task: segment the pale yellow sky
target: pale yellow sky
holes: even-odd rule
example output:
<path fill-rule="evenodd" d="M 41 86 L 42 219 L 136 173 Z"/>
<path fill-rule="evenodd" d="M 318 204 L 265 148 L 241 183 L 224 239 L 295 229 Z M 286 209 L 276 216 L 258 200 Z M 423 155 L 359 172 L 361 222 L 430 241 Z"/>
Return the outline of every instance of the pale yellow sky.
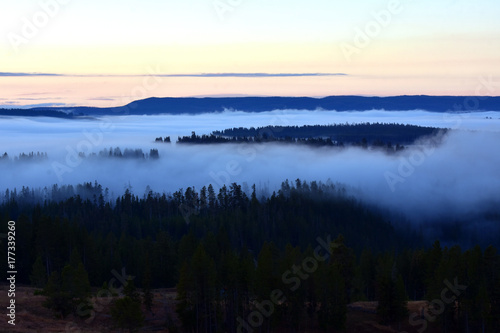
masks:
<path fill-rule="evenodd" d="M 491 0 L 434 2 L 427 0 L 360 1 L 354 4 L 333 0 L 322 0 L 309 4 L 294 0 L 262 0 L 242 1 L 223 12 L 214 7 L 215 1 L 188 0 L 184 2 L 166 0 L 161 2 L 129 0 L 100 2 L 91 0 L 84 3 L 66 0 L 51 0 L 52 7 L 44 7 L 36 3 L 10 3 L 0 15 L 0 27 L 4 33 L 0 39 L 0 105 L 20 105 L 52 103 L 103 105 L 103 97 L 116 102 L 116 96 L 126 95 L 130 101 L 136 97 L 130 90 L 140 90 L 142 78 L 124 76 L 134 75 L 213 73 L 346 73 L 345 77 L 241 78 L 163 78 L 162 82 L 169 82 L 146 90 L 145 96 L 232 95 L 296 95 L 317 96 L 347 94 L 377 95 L 428 94 L 472 95 L 481 77 L 500 78 L 500 24 L 495 13 L 499 12 L 500 4 Z M 58 77 L 28 76 L 14 76 L 5 73 L 25 74 L 36 73 L 62 74 Z"/>

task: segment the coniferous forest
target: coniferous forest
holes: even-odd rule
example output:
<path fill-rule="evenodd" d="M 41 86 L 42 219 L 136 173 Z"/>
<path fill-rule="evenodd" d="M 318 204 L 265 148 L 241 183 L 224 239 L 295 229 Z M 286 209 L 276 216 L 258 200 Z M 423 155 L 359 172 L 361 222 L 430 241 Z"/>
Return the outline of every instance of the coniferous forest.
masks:
<path fill-rule="evenodd" d="M 58 318 L 76 317 L 85 320 L 93 311 L 93 297 L 104 289 L 114 296 L 110 314 L 118 327 L 135 330 L 144 325 L 144 315 L 152 305 L 151 289 L 176 288 L 175 320 L 165 317 L 165 329 L 192 332 L 299 332 L 318 330 L 330 332 L 346 330 L 347 312 L 357 308 L 359 302 L 377 301 L 374 309 L 380 325 L 410 331 L 461 332 L 465 328 L 472 332 L 499 332 L 500 325 L 500 256 L 494 246 L 462 248 L 458 245 L 444 246 L 438 240 L 425 238 L 417 229 L 402 221 L 391 221 L 387 216 L 349 195 L 341 184 L 298 180 L 283 182 L 280 190 L 268 196 L 258 196 L 255 185 L 249 188 L 236 183 L 216 189 L 212 185 L 198 189 L 189 187 L 167 195 L 150 191 L 139 197 L 128 189 L 114 200 L 98 182 L 40 190 L 24 188 L 20 191 L 6 191 L 0 212 L 4 221 L 16 220 L 17 243 L 24 245 L 16 257 L 20 283 L 33 285 L 47 300 L 43 303 Z M 106 284 L 112 271 L 123 272 L 132 277 L 121 291 Z M 418 300 L 430 301 L 418 312 L 409 312 L 407 303 Z M 3 233 L 7 233 L 7 226 L 3 224 Z M 3 257 L 7 248 L 1 247 Z"/>
<path fill-rule="evenodd" d="M 287 143 L 302 144 L 310 146 L 328 146 L 337 147 L 352 146 L 384 148 L 388 151 L 398 151 L 404 149 L 404 145 L 413 144 L 419 139 L 432 137 L 436 138 L 439 133 L 445 134 L 447 129 L 410 125 L 406 124 L 372 123 L 366 123 L 353 124 L 310 125 L 302 126 L 269 126 L 254 128 L 236 128 L 214 131 L 208 135 L 197 135 L 193 131 L 191 136 L 178 137 L 177 143 L 200 144 L 241 143 Z M 159 137 L 154 141 L 170 143 L 170 135 L 164 138 Z"/>
<path fill-rule="evenodd" d="M 0 205 L 0 333 L 118 333 L 131 332 L 200 333 L 500 333 L 500 0 L 397 1 L 183 0 L 71 1 L 67 0 L 3 1 L 0 9 Z"/>

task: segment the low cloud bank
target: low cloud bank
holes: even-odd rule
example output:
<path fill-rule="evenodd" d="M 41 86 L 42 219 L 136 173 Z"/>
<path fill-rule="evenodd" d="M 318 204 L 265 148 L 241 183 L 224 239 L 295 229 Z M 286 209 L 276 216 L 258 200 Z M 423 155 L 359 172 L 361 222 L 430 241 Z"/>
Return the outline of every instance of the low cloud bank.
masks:
<path fill-rule="evenodd" d="M 486 211 L 499 213 L 500 201 L 500 152 L 497 146 L 500 141 L 500 113 L 488 113 L 461 115 L 454 117 L 417 112 L 385 112 L 351 113 L 290 111 L 253 115 L 241 113 L 212 115 L 108 118 L 82 121 L 51 119 L 34 119 L 11 118 L 2 120 L 0 139 L 0 147 L 11 156 L 24 152 L 39 151 L 48 153 L 48 159 L 34 163 L 0 163 L 0 190 L 28 187 L 50 187 L 56 183 L 60 185 L 97 181 L 117 196 L 130 186 L 135 194 L 142 195 L 148 185 L 153 191 L 169 193 L 193 185 L 198 189 L 209 184 L 219 187 L 232 182 L 254 184 L 263 191 L 278 190 L 282 181 L 298 179 L 337 182 L 345 184 L 354 195 L 385 210 L 401 213 L 405 217 L 422 225 L 430 221 L 448 219 L 451 223 L 456 219 L 479 216 Z M 196 146 L 154 143 L 154 137 L 170 135 L 175 142 L 176 135 L 189 135 L 192 130 L 200 134 L 230 127 L 247 126 L 322 124 L 345 122 L 375 121 L 385 122 L 412 123 L 420 125 L 457 128 L 438 140 L 430 138 L 401 153 L 389 155 L 383 152 L 352 148 L 342 149 L 301 147 L 296 145 L 265 144 L 261 145 L 228 144 Z M 78 151 L 90 153 L 117 146 L 121 148 L 143 149 L 147 153 L 152 148 L 158 149 L 160 158 L 156 160 L 127 160 L 110 158 L 78 159 Z"/>

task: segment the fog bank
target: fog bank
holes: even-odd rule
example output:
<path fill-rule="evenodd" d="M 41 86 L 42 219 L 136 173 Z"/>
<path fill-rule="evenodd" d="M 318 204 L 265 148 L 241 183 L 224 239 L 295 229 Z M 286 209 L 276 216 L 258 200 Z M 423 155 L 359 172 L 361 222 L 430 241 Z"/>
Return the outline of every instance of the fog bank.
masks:
<path fill-rule="evenodd" d="M 142 195 L 148 185 L 153 191 L 169 193 L 190 186 L 201 187 L 212 183 L 216 188 L 232 182 L 254 184 L 261 189 L 277 190 L 282 181 L 297 179 L 340 182 L 347 185 L 352 193 L 377 206 L 403 213 L 412 220 L 425 221 L 444 216 L 462 217 L 495 207 L 500 207 L 500 154 L 497 145 L 500 140 L 500 113 L 491 112 L 447 115 L 419 111 L 411 112 L 394 112 L 374 111 L 346 113 L 328 112 L 279 111 L 262 114 L 228 113 L 193 116 L 137 116 L 83 120 L 5 118 L 0 121 L 0 153 L 6 152 L 12 157 L 22 152 L 48 152 L 48 158 L 40 162 L 0 163 L 0 190 L 23 187 L 49 187 L 53 184 L 76 184 L 95 180 L 118 196 L 130 185 L 134 193 Z M 438 145 L 432 140 L 424 142 L 401 153 L 389 155 L 383 152 L 351 148 L 344 149 L 303 147 L 296 145 L 265 144 L 259 145 L 229 144 L 196 146 L 154 143 L 155 137 L 171 135 L 173 141 L 180 135 L 189 135 L 193 130 L 200 134 L 207 134 L 214 130 L 240 126 L 293 125 L 369 122 L 407 123 L 429 126 L 457 128 L 447 134 Z M 90 153 L 117 146 L 121 148 L 143 149 L 147 153 L 151 148 L 158 149 L 160 158 L 156 160 L 135 160 L 110 158 L 79 159 L 77 152 Z"/>

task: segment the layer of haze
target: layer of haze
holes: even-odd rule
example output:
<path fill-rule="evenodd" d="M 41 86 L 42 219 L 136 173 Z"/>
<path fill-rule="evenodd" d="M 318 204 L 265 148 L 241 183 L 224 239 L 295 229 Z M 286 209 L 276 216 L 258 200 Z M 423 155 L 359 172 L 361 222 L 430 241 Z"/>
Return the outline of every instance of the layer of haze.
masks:
<path fill-rule="evenodd" d="M 136 100 L 151 97 L 165 96 L 174 97 L 199 96 L 305 96 L 320 97 L 336 95 L 373 95 L 377 96 L 402 95 L 455 95 L 472 96 L 477 94 L 488 95 L 500 95 L 500 83 L 497 78 L 487 74 L 465 80 L 458 80 L 454 77 L 432 78 L 432 83 L 424 77 L 392 77 L 388 78 L 384 75 L 363 75 L 292 77 L 166 77 L 144 76 L 36 76 L 0 77 L 0 108 L 15 108 L 23 106 L 83 106 L 110 107 L 122 106 Z"/>
<path fill-rule="evenodd" d="M 402 112 L 369 111 L 363 112 L 343 112 L 323 111 L 309 112 L 288 110 L 253 114 L 238 112 L 199 115 L 106 117 L 92 120 L 64 120 L 48 118 L 2 118 L 0 124 L 0 150 L 12 157 L 24 152 L 48 152 L 48 160 L 38 163 L 0 164 L 0 190 L 23 187 L 50 187 L 55 183 L 62 185 L 97 181 L 117 196 L 130 186 L 135 194 L 142 196 L 148 184 L 153 191 L 169 193 L 190 186 L 200 188 L 211 183 L 217 188 L 233 182 L 257 185 L 261 192 L 277 190 L 282 181 L 299 179 L 344 183 L 356 195 L 383 208 L 401 212 L 416 220 L 426 220 L 446 215 L 458 217 L 488 209 L 500 203 L 500 154 L 497 146 L 500 141 L 500 112 L 483 112 L 464 114 L 443 114 L 420 111 Z M 433 141 L 420 143 L 400 154 L 390 155 L 381 152 L 351 148 L 342 150 L 270 144 L 262 145 L 208 145 L 199 146 L 153 143 L 156 137 L 171 136 L 174 142 L 178 135 L 205 134 L 230 127 L 250 126 L 319 124 L 373 122 L 392 122 L 456 129 L 443 137 L 440 145 Z M 104 149 L 117 146 L 121 148 L 140 148 L 147 152 L 153 147 L 159 150 L 160 160 L 142 161 L 109 159 L 77 160 L 76 152 L 98 152 Z"/>

